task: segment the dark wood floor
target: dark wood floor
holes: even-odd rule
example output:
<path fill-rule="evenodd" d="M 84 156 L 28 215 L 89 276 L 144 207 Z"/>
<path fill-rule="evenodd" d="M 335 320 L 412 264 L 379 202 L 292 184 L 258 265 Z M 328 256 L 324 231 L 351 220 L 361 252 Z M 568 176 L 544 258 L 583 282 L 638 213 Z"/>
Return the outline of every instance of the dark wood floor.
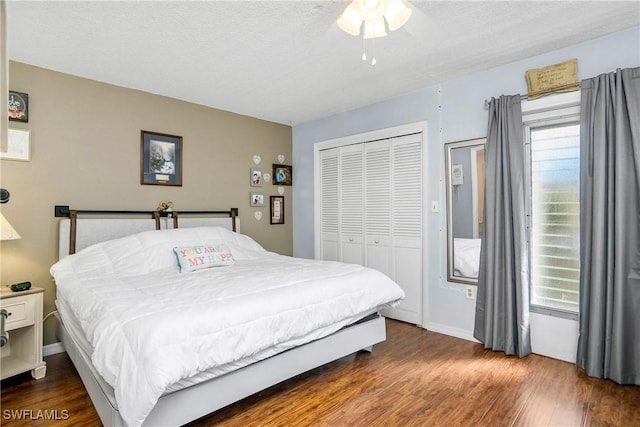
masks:
<path fill-rule="evenodd" d="M 481 345 L 431 332 L 404 323 L 387 320 L 388 340 L 376 346 L 372 354 L 362 353 L 349 356 L 273 387 L 221 410 L 190 425 L 195 426 L 366 426 L 640 426 L 640 386 L 618 386 L 612 381 L 589 378 L 571 364 L 535 355 L 520 359 L 485 350 Z M 76 372 L 65 353 L 47 357 L 47 377 L 36 382 L 27 374 L 2 381 L 2 410 L 1 425 L 86 426 L 101 424 Z M 34 418 L 39 410 L 58 411 L 60 422 L 10 420 L 12 411 L 31 410 Z"/>

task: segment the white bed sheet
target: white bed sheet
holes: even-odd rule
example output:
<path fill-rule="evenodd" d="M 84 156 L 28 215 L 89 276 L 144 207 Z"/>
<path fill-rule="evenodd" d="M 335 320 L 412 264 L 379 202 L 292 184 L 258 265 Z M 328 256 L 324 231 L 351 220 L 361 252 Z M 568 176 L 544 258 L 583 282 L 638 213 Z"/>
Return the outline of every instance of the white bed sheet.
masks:
<path fill-rule="evenodd" d="M 91 357 L 94 367 L 114 390 L 119 412 L 128 425 L 141 425 L 159 397 L 180 381 L 194 378 L 203 371 L 213 372 L 241 366 L 327 335 L 385 304 L 394 304 L 405 296 L 402 290 L 382 273 L 355 265 L 290 258 L 267 252 L 251 239 L 223 229 L 207 227 L 146 232 L 92 246 L 55 264 L 51 270 L 58 287 L 58 294 L 79 321 L 84 335 L 93 350 Z M 178 246 L 221 243 L 229 245 L 236 261 L 234 266 L 180 274 L 171 248 Z"/>

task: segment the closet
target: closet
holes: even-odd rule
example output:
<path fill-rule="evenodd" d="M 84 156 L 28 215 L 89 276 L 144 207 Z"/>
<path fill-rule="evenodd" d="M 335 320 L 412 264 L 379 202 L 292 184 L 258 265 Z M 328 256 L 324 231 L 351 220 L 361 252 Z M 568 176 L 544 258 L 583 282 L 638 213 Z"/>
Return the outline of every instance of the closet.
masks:
<path fill-rule="evenodd" d="M 326 260 L 332 260 L 358 264 L 379 270 L 397 282 L 406 293 L 406 298 L 396 307 L 384 312 L 385 316 L 421 325 L 422 288 L 423 160 L 422 132 L 371 141 L 360 141 L 356 138 L 326 145 L 331 147 L 317 149 L 317 198 L 316 257 Z"/>

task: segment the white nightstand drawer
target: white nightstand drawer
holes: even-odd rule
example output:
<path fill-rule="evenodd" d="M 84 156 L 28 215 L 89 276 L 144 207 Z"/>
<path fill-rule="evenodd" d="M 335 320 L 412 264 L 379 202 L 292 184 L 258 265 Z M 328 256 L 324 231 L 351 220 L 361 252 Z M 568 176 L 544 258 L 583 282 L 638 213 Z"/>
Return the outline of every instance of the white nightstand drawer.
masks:
<path fill-rule="evenodd" d="M 46 374 L 46 364 L 43 360 L 42 349 L 42 325 L 44 289 L 37 287 L 21 292 L 12 292 L 8 287 L 2 286 L 0 290 L 0 307 L 11 314 L 5 320 L 5 329 L 10 332 L 8 342 L 0 350 L 0 381 L 5 379 L 30 370 L 33 378 L 38 379 L 43 378 Z"/>
<path fill-rule="evenodd" d="M 27 296 L 20 297 L 17 297 L 2 301 L 1 307 L 7 310 L 9 314 L 5 321 L 5 330 L 9 331 L 14 329 L 32 325 L 35 323 L 34 299 Z"/>

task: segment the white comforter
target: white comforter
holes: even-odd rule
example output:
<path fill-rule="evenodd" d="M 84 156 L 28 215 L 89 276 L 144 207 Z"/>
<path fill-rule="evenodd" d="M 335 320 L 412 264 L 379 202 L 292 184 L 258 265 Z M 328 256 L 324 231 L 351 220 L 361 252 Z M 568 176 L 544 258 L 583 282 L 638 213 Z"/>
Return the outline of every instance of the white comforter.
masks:
<path fill-rule="evenodd" d="M 245 358 L 287 341 L 297 342 L 320 327 L 345 324 L 358 315 L 385 304 L 393 304 L 404 297 L 403 291 L 382 273 L 356 265 L 291 258 L 267 252 L 251 238 L 217 227 L 194 228 L 145 232 L 95 245 L 61 260 L 50 269 L 57 285 L 58 298 L 63 298 L 79 320 L 87 338 L 93 347 L 92 362 L 104 379 L 114 388 L 120 414 L 128 425 L 141 425 L 166 388 L 182 379 L 191 377 L 204 370 Z M 236 261 L 232 266 L 220 267 L 189 273 L 179 273 L 172 247 L 227 243 Z"/>

